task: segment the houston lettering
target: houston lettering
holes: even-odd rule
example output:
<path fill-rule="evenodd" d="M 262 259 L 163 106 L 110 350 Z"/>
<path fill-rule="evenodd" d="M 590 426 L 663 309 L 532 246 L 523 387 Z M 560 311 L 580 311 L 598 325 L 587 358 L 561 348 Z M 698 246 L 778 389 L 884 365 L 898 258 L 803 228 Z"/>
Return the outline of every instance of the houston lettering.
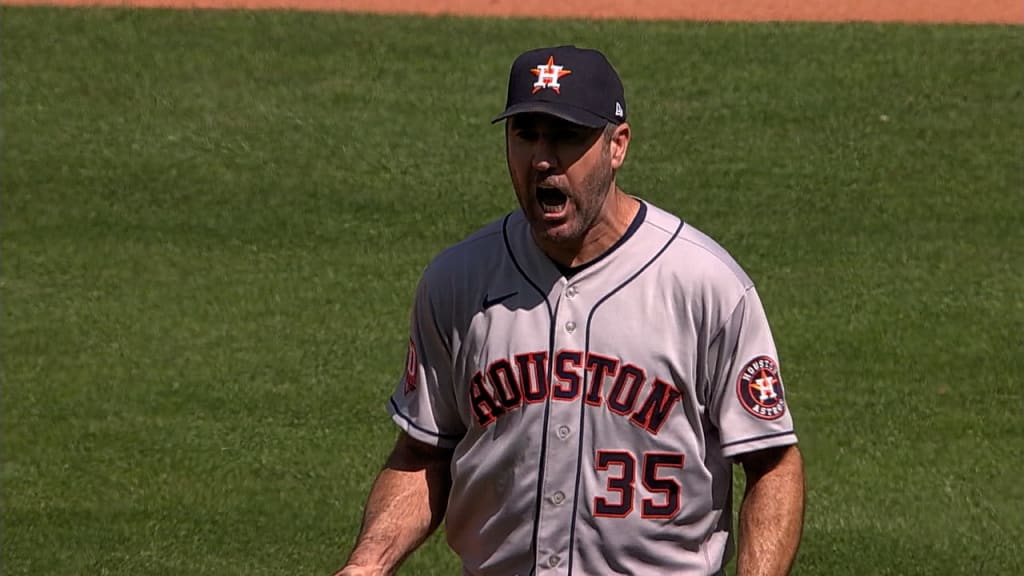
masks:
<path fill-rule="evenodd" d="M 658 378 L 650 379 L 643 368 L 609 356 L 572 350 L 561 350 L 556 354 L 551 369 L 552 379 L 548 382 L 549 366 L 547 352 L 530 352 L 493 361 L 487 368 L 474 374 L 470 381 L 470 402 L 478 424 L 485 428 L 504 415 L 527 404 L 539 403 L 549 400 L 556 402 L 575 402 L 581 399 L 589 406 L 604 407 L 615 414 L 627 418 L 630 423 L 656 436 L 681 398 L 681 392 L 674 386 Z"/>

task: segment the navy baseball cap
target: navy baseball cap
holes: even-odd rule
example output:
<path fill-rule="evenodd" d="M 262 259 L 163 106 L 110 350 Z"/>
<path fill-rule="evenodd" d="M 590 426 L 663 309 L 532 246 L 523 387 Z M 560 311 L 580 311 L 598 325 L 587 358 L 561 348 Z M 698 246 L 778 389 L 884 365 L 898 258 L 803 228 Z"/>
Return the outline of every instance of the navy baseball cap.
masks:
<path fill-rule="evenodd" d="M 596 50 L 578 48 L 574 46 L 558 46 L 527 51 L 516 58 L 510 71 L 506 108 L 492 123 L 523 113 L 535 112 L 549 114 L 573 123 L 594 128 L 604 127 L 607 123 L 620 124 L 626 120 L 626 105 L 623 86 L 619 76 L 604 54 Z"/>

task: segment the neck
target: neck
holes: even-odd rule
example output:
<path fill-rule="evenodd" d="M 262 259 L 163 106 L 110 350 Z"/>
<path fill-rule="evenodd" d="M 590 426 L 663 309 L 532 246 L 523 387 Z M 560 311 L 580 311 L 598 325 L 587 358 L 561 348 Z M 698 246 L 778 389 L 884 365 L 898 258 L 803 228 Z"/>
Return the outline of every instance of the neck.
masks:
<path fill-rule="evenodd" d="M 569 243 L 560 243 L 556 245 L 541 245 L 542 249 L 555 261 L 567 267 L 581 266 L 603 254 L 623 236 L 636 216 L 640 206 L 639 201 L 627 195 L 616 186 L 608 196 L 598 220 L 578 239 Z"/>

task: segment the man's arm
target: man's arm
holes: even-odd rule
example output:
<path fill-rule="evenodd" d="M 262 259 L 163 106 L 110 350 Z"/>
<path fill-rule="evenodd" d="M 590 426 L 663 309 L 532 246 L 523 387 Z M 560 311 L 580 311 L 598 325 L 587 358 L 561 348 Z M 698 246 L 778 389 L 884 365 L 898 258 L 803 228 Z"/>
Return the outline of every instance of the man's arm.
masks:
<path fill-rule="evenodd" d="M 451 484 L 450 473 L 451 451 L 435 447 L 417 441 L 402 432 L 387 462 L 375 481 L 366 504 L 360 535 L 345 567 L 334 576 L 378 576 L 394 574 L 403 560 L 419 547 L 440 524 L 444 516 Z"/>
<path fill-rule="evenodd" d="M 802 532 L 804 507 L 804 476 L 802 458 L 796 445 L 753 452 L 738 456 L 746 474 L 746 488 L 740 512 L 739 549 L 737 568 L 737 576 L 785 576 L 789 573 L 798 549 Z"/>

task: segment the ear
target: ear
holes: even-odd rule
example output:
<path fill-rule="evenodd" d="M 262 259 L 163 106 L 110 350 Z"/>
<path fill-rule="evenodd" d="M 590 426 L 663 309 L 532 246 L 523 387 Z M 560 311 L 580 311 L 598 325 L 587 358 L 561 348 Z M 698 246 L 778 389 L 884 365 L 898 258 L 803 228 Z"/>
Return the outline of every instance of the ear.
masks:
<path fill-rule="evenodd" d="M 628 123 L 623 123 L 615 127 L 610 140 L 609 146 L 611 166 L 613 170 L 618 170 L 623 164 L 627 155 L 628 147 L 631 136 L 631 129 Z"/>

